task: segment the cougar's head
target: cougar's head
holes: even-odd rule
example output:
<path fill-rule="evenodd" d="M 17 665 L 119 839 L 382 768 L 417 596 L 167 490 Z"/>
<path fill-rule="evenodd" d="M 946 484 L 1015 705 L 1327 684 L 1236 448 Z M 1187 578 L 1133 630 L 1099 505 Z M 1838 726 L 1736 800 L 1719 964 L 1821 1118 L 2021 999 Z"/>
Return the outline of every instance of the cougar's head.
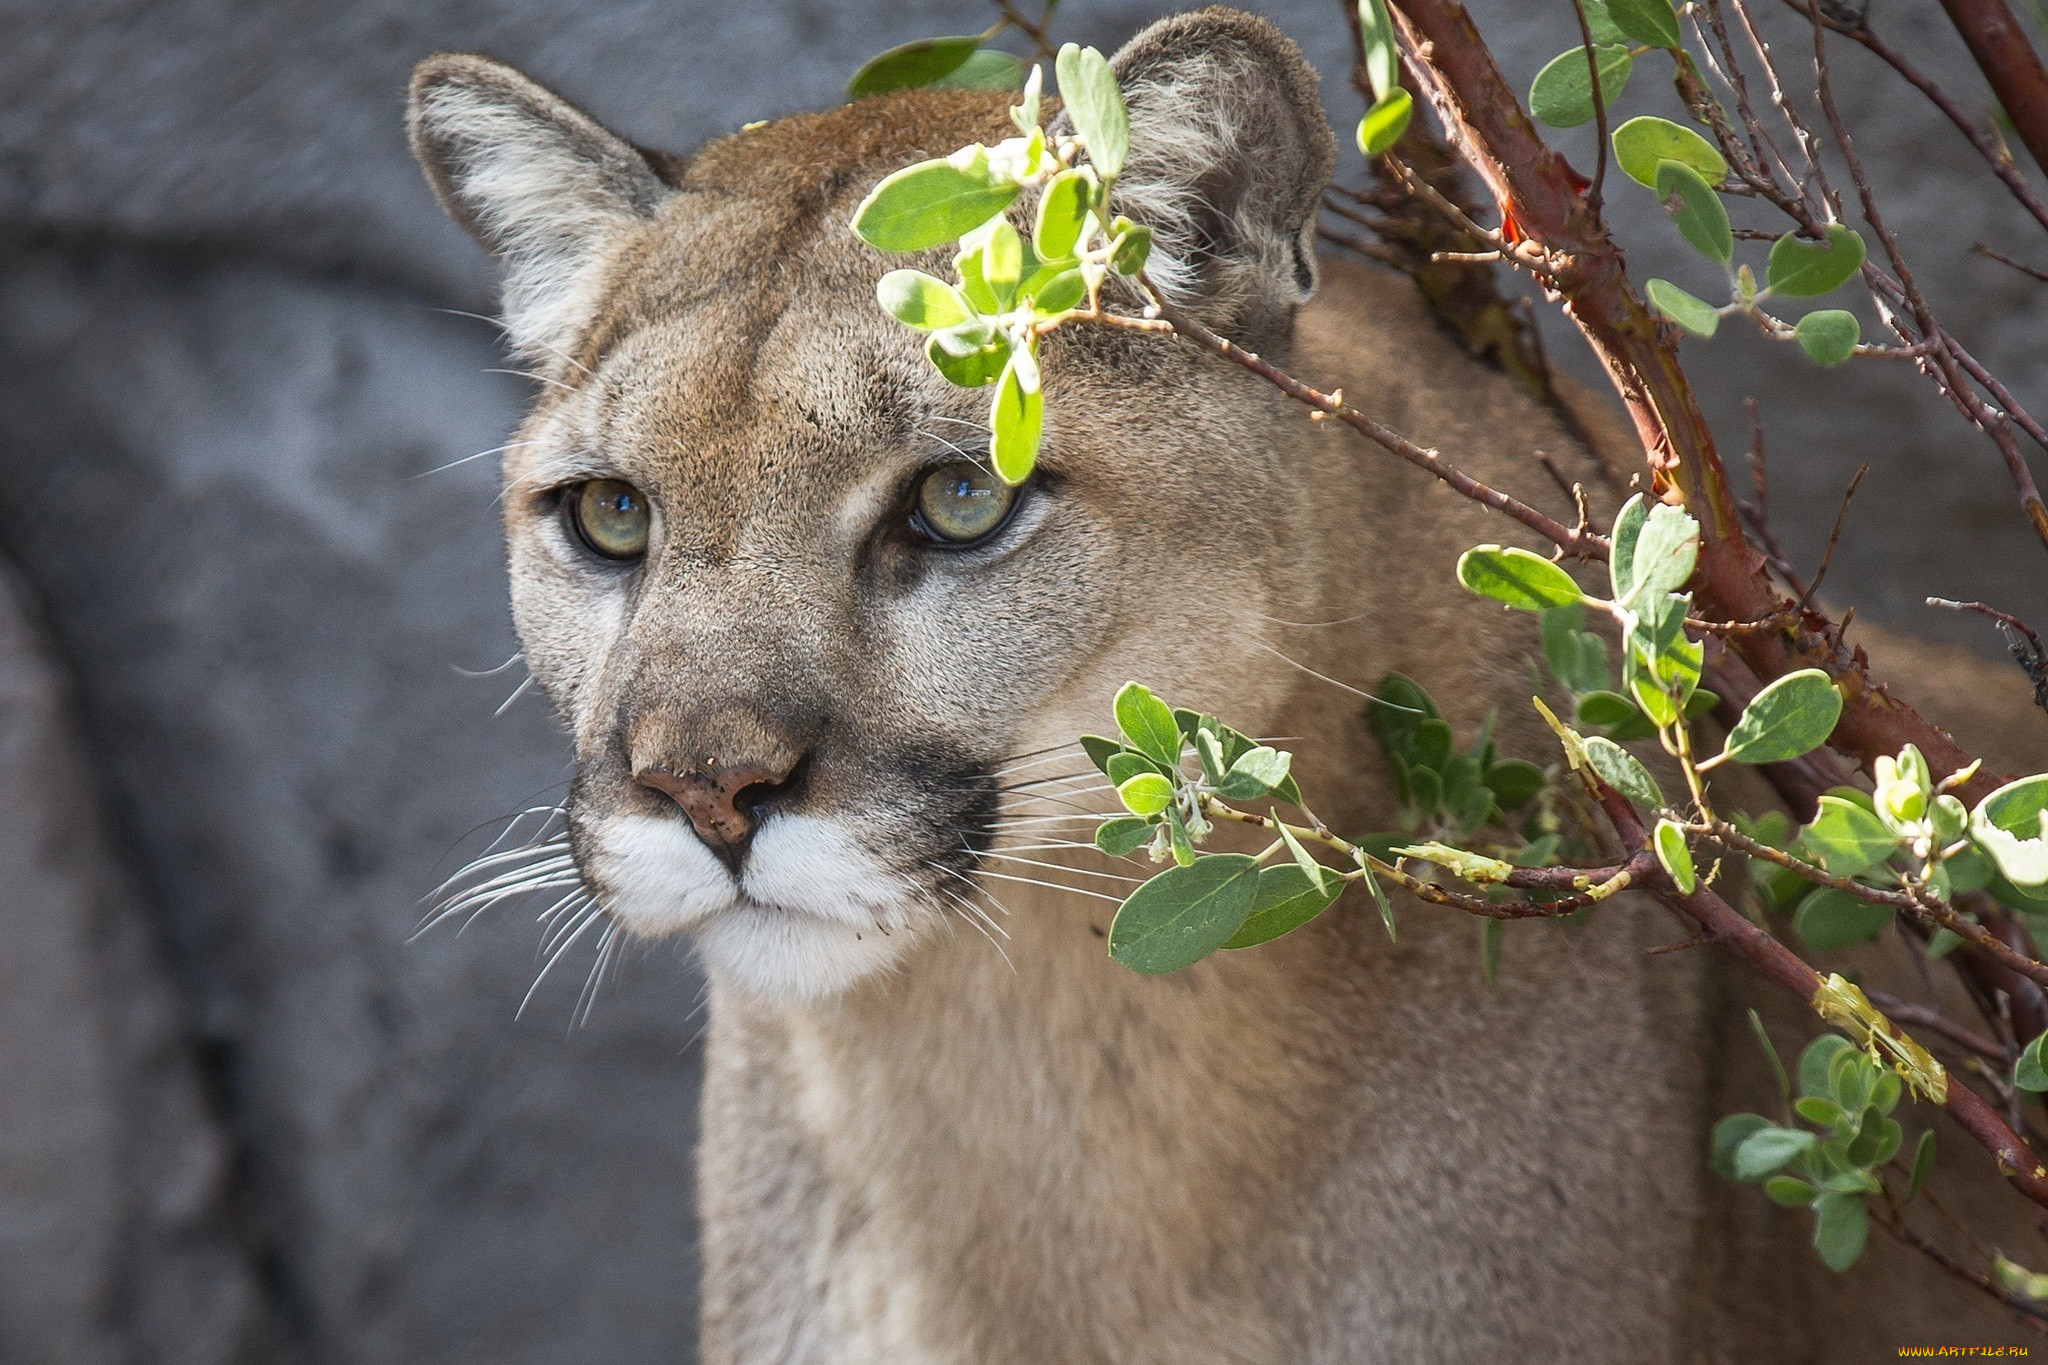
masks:
<path fill-rule="evenodd" d="M 978 859 L 1021 799 L 1005 792 L 1018 764 L 1103 724 L 1110 696 L 1125 678 L 1190 688 L 1252 720 L 1275 692 L 1246 637 L 1300 543 L 1304 504 L 1271 437 L 1275 401 L 1254 382 L 1157 336 L 1054 334 L 1045 353 L 1049 415 L 1039 474 L 1013 494 L 985 470 L 987 392 L 953 389 L 875 303 L 875 280 L 896 264 L 855 239 L 847 223 L 866 190 L 892 169 L 1006 135 L 1008 95 L 963 91 L 891 95 L 742 132 L 685 159 L 645 154 L 514 70 L 477 56 L 434 56 L 416 70 L 410 115 L 413 146 L 445 208 L 502 261 L 506 332 L 542 388 L 504 463 L 512 602 L 527 662 L 575 737 L 571 843 L 582 878 L 617 922 L 639 936 L 692 930 L 713 976 L 772 1000 L 820 999 L 899 961 L 933 929 L 957 919 Z M 1312 75 L 1294 47 L 1261 20 L 1210 10 L 1154 26 L 1116 57 L 1134 128 L 1120 207 L 1157 229 L 1156 273 L 1207 321 L 1261 346 L 1282 346 L 1293 309 L 1313 288 L 1312 215 L 1334 154 Z"/>

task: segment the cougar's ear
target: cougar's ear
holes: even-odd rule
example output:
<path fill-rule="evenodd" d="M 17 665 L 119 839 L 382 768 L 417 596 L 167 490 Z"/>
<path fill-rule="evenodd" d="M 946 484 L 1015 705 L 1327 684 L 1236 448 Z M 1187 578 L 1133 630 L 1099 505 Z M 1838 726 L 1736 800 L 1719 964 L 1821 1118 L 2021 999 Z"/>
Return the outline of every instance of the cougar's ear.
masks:
<path fill-rule="evenodd" d="M 1131 127 L 1129 159 L 1113 190 L 1117 208 L 1156 233 L 1148 274 L 1175 302 L 1212 327 L 1250 338 L 1285 327 L 1294 307 L 1310 298 L 1316 283 L 1314 228 L 1318 203 L 1334 167 L 1336 150 L 1314 72 L 1296 45 L 1265 20 L 1240 11 L 1213 7 L 1158 22 L 1141 32 L 1111 60 L 1127 103 Z"/>
<path fill-rule="evenodd" d="M 609 244 L 653 213 L 668 191 L 642 153 L 560 98 L 509 66 L 481 56 L 443 53 L 421 61 L 413 73 L 408 115 L 410 145 L 443 208 L 498 258 L 504 271 L 503 315 L 508 338 L 515 350 L 532 357 L 566 352 L 589 317 Z"/>

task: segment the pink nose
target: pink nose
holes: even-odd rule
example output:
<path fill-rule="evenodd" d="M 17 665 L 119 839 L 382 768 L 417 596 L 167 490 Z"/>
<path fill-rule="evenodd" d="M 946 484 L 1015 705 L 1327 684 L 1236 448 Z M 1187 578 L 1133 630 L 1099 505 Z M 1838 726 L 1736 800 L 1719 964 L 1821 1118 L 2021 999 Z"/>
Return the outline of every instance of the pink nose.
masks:
<path fill-rule="evenodd" d="M 786 784 L 793 768 L 778 769 L 743 762 L 728 766 L 714 765 L 680 774 L 658 767 L 646 767 L 633 773 L 636 782 L 670 796 L 682 809 L 701 838 L 718 852 L 744 846 L 756 828 L 755 808 L 761 800 Z"/>

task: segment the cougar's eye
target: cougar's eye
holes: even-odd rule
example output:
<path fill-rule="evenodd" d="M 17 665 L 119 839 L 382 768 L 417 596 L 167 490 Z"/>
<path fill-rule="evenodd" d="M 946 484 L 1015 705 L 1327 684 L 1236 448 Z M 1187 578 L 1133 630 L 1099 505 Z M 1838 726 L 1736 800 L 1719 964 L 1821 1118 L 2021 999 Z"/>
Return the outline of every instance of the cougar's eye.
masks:
<path fill-rule="evenodd" d="M 624 481 L 604 479 L 587 482 L 572 489 L 565 503 L 570 520 L 578 537 L 595 553 L 614 560 L 634 560 L 644 555 L 649 539 L 650 514 L 647 500 L 639 490 Z"/>
<path fill-rule="evenodd" d="M 944 465 L 925 474 L 919 482 L 912 520 L 914 530 L 936 544 L 956 546 L 968 545 L 987 537 L 1002 526 L 1016 502 L 1019 490 L 1004 483 L 991 471 L 969 460 Z"/>

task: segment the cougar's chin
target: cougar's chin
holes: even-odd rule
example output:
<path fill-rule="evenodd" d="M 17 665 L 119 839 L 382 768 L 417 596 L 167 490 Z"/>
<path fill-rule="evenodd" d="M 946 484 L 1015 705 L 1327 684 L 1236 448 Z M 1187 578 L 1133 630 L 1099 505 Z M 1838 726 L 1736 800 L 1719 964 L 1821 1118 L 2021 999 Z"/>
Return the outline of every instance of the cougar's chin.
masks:
<path fill-rule="evenodd" d="M 898 961 L 929 914 L 919 909 L 924 898 L 910 882 L 890 871 L 837 820 L 800 814 L 776 814 L 764 821 L 736 878 L 681 820 L 635 815 L 615 817 L 597 838 L 590 869 L 607 909 L 632 935 L 651 938 L 691 930 L 706 970 L 722 982 L 774 1003 L 807 1004 L 838 994 Z"/>

